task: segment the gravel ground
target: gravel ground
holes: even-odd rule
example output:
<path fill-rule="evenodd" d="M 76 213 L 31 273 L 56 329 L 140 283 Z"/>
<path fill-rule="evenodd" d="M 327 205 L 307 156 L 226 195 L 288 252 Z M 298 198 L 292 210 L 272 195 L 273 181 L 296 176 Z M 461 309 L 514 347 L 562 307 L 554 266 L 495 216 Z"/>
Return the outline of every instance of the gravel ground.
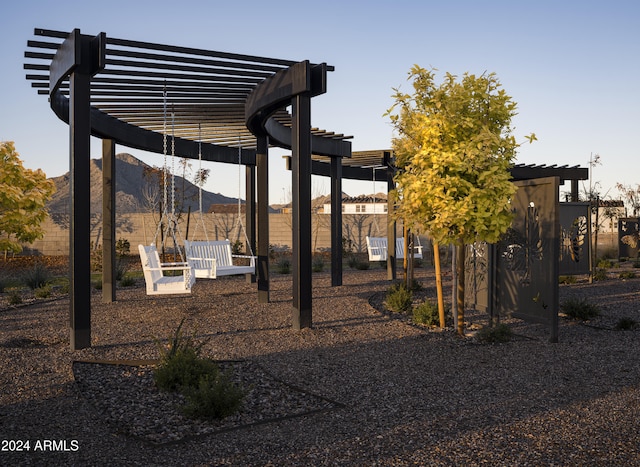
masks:
<path fill-rule="evenodd" d="M 545 327 L 508 319 L 516 335 L 510 343 L 495 345 L 480 344 L 472 335 L 462 340 L 451 330 L 442 331 L 414 326 L 381 310 L 381 298 L 389 285 L 383 270 L 345 271 L 343 287 L 331 287 L 328 272 L 314 275 L 314 328 L 300 331 L 291 330 L 291 276 L 274 275 L 270 304 L 258 304 L 254 286 L 237 277 L 197 283 L 191 296 L 146 297 L 142 285 L 118 290 L 118 302 L 104 305 L 96 292 L 92 306 L 93 348 L 75 352 L 69 351 L 67 298 L 0 310 L 0 441 L 0 465 L 510 465 L 553 465 L 640 466 L 640 329 L 622 331 L 613 330 L 621 316 L 640 321 L 640 279 L 612 280 L 561 286 L 561 301 L 570 296 L 584 297 L 601 307 L 602 316 L 585 324 L 560 318 L 559 343 L 549 343 Z M 242 413 L 220 422 L 206 423 L 184 419 L 175 407 L 180 401 L 154 390 L 147 361 L 158 357 L 157 340 L 169 337 L 184 317 L 186 328 L 206 340 L 204 354 L 233 367 L 239 382 L 252 388 Z M 468 312 L 467 329 L 474 330 L 485 323 L 485 316 Z M 433 296 L 432 274 L 420 268 L 416 274 Z M 29 450 L 15 450 L 29 440 Z"/>

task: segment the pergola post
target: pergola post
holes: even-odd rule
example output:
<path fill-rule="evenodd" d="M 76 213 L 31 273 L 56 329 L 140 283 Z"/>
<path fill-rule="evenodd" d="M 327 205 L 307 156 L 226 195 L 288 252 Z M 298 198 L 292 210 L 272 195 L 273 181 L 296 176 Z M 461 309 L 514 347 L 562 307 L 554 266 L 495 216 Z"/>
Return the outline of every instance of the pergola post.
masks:
<path fill-rule="evenodd" d="M 342 233 L 342 159 L 339 157 L 332 157 L 330 164 L 331 194 L 331 276 L 332 286 L 338 286 L 342 285 L 342 264 L 343 256 Z"/>
<path fill-rule="evenodd" d="M 110 303 L 116 300 L 116 252 L 115 248 L 116 212 L 116 160 L 115 141 L 108 139 L 102 139 L 102 176 L 103 198 L 102 204 L 103 220 L 103 241 L 102 250 L 103 254 L 102 289 L 102 299 L 104 303 Z"/>
<path fill-rule="evenodd" d="M 257 197 L 258 201 L 257 210 L 257 241 L 257 263 L 258 303 L 268 303 L 270 299 L 269 266 L 269 227 L 268 196 L 269 192 L 268 185 L 268 136 L 258 136 L 257 141 L 256 166 L 257 176 Z"/>
<path fill-rule="evenodd" d="M 70 230 L 70 344 L 72 351 L 91 347 L 91 299 L 90 236 L 90 112 L 91 51 L 90 43 L 82 38 L 78 32 L 74 36 L 76 50 L 80 52 L 80 59 L 71 73 L 69 80 L 70 97 L 69 116 L 70 140 L 70 197 L 71 201 Z"/>
<path fill-rule="evenodd" d="M 312 266 L 311 233 L 311 116 L 310 103 L 311 99 L 308 93 L 301 93 L 294 96 L 292 100 L 292 168 L 293 208 L 292 213 L 293 243 L 293 309 L 292 324 L 295 329 L 309 328 L 312 324 Z"/>

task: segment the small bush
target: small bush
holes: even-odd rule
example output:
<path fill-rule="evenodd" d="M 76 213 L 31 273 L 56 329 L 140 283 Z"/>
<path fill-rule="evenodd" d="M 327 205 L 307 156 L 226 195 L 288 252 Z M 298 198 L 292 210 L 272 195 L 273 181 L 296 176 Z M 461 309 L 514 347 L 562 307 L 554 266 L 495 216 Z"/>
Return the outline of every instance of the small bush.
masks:
<path fill-rule="evenodd" d="M 577 282 L 577 278 L 575 276 L 571 275 L 563 275 L 559 276 L 559 283 L 568 285 L 570 284 L 574 284 Z"/>
<path fill-rule="evenodd" d="M 154 372 L 154 379 L 159 389 L 174 392 L 178 391 L 185 396 L 186 402 L 182 409 L 186 415 L 198 418 L 223 418 L 236 412 L 240 407 L 245 394 L 243 390 L 232 383 L 229 374 L 222 374 L 214 361 L 200 356 L 203 343 L 196 344 L 194 336 L 185 336 L 182 331 L 183 319 L 175 332 L 170 338 L 166 346 L 160 346 L 161 360 Z"/>
<path fill-rule="evenodd" d="M 560 305 L 560 308 L 571 318 L 585 321 L 600 315 L 600 309 L 595 305 L 587 302 L 585 298 L 570 297 Z"/>
<path fill-rule="evenodd" d="M 47 284 L 34 290 L 34 293 L 35 297 L 40 298 L 46 298 L 50 297 L 52 292 L 52 288 L 51 285 Z"/>
<path fill-rule="evenodd" d="M 17 290 L 13 290 L 9 292 L 9 294 L 8 301 L 10 305 L 18 305 L 23 303 L 23 300 L 21 295 L 19 291 Z"/>
<path fill-rule="evenodd" d="M 136 284 L 136 281 L 134 277 L 129 275 L 124 275 L 120 280 L 119 282 L 121 287 L 128 287 L 132 286 Z"/>
<path fill-rule="evenodd" d="M 355 263 L 355 268 L 359 270 L 368 270 L 370 267 L 370 263 L 367 261 L 359 261 Z"/>
<path fill-rule="evenodd" d="M 440 324 L 438 305 L 429 300 L 426 300 L 414 308 L 413 309 L 413 323 L 429 326 L 436 326 Z"/>
<path fill-rule="evenodd" d="M 635 260 L 632 264 L 633 268 L 640 268 L 640 260 Z"/>
<path fill-rule="evenodd" d="M 622 271 L 621 273 L 620 271 L 619 278 L 622 279 L 632 279 L 636 277 L 636 273 L 633 271 Z"/>
<path fill-rule="evenodd" d="M 603 281 L 608 279 L 607 271 L 604 269 L 600 268 L 596 268 L 596 269 L 593 273 L 593 280 L 596 281 Z"/>
<path fill-rule="evenodd" d="M 160 389 L 171 392 L 178 391 L 182 391 L 186 388 L 197 387 L 201 378 L 207 375 L 211 375 L 215 378 L 219 371 L 215 362 L 200 357 L 195 348 L 184 348 L 179 350 L 170 357 L 161 362 L 154 372 L 154 377 L 156 384 Z"/>
<path fill-rule="evenodd" d="M 129 254 L 130 252 L 130 242 L 125 238 L 119 238 L 116 243 L 115 248 L 116 253 L 120 256 L 125 256 Z"/>
<path fill-rule="evenodd" d="M 500 323 L 496 325 L 491 327 L 485 327 L 479 330 L 477 334 L 478 340 L 482 343 L 488 343 L 492 344 L 497 343 L 505 343 L 510 341 L 513 334 L 511 330 L 505 323 Z"/>
<path fill-rule="evenodd" d="M 277 263 L 276 268 L 277 272 L 281 274 L 290 274 L 291 272 L 291 262 L 289 259 L 283 258 Z"/>
<path fill-rule="evenodd" d="M 316 256 L 313 260 L 312 264 L 312 268 L 313 272 L 322 272 L 324 269 L 324 259 L 320 256 Z"/>
<path fill-rule="evenodd" d="M 245 393 L 242 389 L 233 384 L 228 373 L 220 373 L 214 374 L 208 374 L 201 377 L 195 387 L 190 388 L 185 391 L 186 403 L 183 408 L 183 412 L 189 417 L 205 419 L 221 419 L 233 414 L 241 408 Z"/>
<path fill-rule="evenodd" d="M 407 288 L 405 282 L 398 282 L 390 287 L 387 293 L 386 300 L 386 305 L 389 310 L 399 313 L 406 313 L 410 311 L 412 307 L 413 294 L 412 291 Z"/>
<path fill-rule="evenodd" d="M 103 286 L 102 280 L 95 280 L 91 282 L 93 286 L 96 290 L 102 290 Z"/>
<path fill-rule="evenodd" d="M 632 330 L 638 327 L 638 322 L 631 318 L 627 317 L 623 317 L 618 320 L 618 321 L 615 327 L 616 330 Z"/>
<path fill-rule="evenodd" d="M 32 290 L 40 288 L 48 284 L 52 277 L 50 273 L 46 267 L 41 263 L 37 262 L 32 269 L 28 270 L 23 273 L 23 282 Z"/>
<path fill-rule="evenodd" d="M 356 267 L 359 262 L 356 256 L 354 255 L 349 255 L 347 261 L 347 265 L 352 269 L 356 269 Z"/>
<path fill-rule="evenodd" d="M 603 258 L 602 260 L 601 258 L 597 264 L 598 269 L 599 268 L 606 269 L 612 268 L 613 264 L 611 260 L 609 259 Z"/>

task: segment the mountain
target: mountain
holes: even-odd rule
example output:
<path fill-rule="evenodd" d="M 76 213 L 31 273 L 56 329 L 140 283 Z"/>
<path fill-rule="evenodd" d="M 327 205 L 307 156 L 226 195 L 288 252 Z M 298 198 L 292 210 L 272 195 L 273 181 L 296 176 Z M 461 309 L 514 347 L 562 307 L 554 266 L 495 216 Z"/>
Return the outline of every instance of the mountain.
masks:
<path fill-rule="evenodd" d="M 149 212 L 154 202 L 162 201 L 164 194 L 157 168 L 152 167 L 127 153 L 116 154 L 116 213 Z M 69 172 L 64 175 L 50 179 L 56 184 L 56 192 L 47 206 L 50 213 L 69 213 L 70 181 Z M 183 210 L 187 211 L 190 205 L 192 213 L 199 210 L 198 187 L 188 180 L 175 174 L 174 181 L 176 189 L 176 210 L 184 192 L 184 203 Z M 90 166 L 91 190 L 91 213 L 102 213 L 102 159 L 92 159 Z M 232 198 L 202 190 L 202 200 L 203 211 L 207 211 L 212 204 L 232 204 L 237 203 L 237 198 Z M 168 196 L 170 202 L 170 192 Z"/>

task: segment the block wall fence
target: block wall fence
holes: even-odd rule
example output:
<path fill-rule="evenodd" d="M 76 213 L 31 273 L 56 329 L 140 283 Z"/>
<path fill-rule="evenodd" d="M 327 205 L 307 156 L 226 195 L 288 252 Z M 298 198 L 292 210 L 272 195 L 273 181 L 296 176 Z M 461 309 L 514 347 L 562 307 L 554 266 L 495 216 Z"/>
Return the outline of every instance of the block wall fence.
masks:
<path fill-rule="evenodd" d="M 211 213 L 205 215 L 201 222 L 196 215 L 192 215 L 189 220 L 188 239 L 207 239 L 211 240 L 228 239 L 234 242 L 239 239 L 244 244 L 245 234 L 244 226 L 239 223 L 237 214 L 227 214 Z M 137 244 L 161 243 L 158 231 L 159 215 L 147 213 L 135 213 L 117 216 L 116 240 L 125 239 L 129 241 L 131 254 L 137 253 Z M 67 214 L 52 214 L 43 224 L 46 236 L 30 244 L 23 245 L 23 255 L 69 255 L 69 219 Z M 343 237 L 349 240 L 354 252 L 366 252 L 366 236 L 386 236 L 387 215 L 343 215 Z M 291 249 L 292 239 L 291 214 L 272 213 L 269 217 L 269 243 L 277 250 Z M 312 247 L 315 252 L 329 251 L 330 246 L 330 216 L 325 214 L 315 214 L 312 218 Z M 99 248 L 102 244 L 102 219 L 100 215 L 94 215 L 91 224 L 91 239 L 93 248 Z M 187 218 L 183 216 L 178 223 L 180 230 L 178 239 L 184 239 L 187 234 Z M 400 226 L 397 235 L 402 235 L 402 230 Z"/>

